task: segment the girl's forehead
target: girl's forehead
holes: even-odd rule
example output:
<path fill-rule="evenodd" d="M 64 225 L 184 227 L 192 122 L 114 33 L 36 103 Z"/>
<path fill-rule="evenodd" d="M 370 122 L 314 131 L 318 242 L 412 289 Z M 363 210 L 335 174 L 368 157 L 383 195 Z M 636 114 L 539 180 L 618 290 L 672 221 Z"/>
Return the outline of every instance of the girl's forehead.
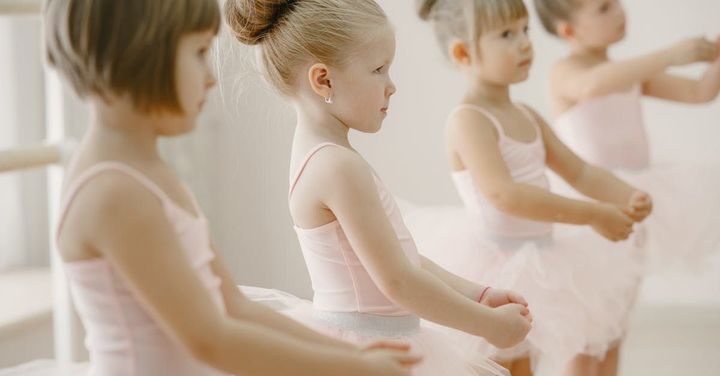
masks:
<path fill-rule="evenodd" d="M 505 22 L 499 23 L 491 28 L 489 28 L 481 34 L 487 34 L 495 32 L 502 31 L 508 28 L 516 27 L 520 27 L 525 25 L 529 23 L 529 18 L 527 16 L 509 20 Z"/>

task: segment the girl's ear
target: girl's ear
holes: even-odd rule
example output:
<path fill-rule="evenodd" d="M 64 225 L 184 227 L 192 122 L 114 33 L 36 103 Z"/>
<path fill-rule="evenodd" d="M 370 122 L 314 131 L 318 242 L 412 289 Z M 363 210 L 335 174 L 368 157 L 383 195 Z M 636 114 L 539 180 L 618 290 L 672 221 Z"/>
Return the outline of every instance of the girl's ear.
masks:
<path fill-rule="evenodd" d="M 569 40 L 573 38 L 575 35 L 574 29 L 570 23 L 566 21 L 560 21 L 556 26 L 556 34 L 561 38 L 565 40 Z"/>
<path fill-rule="evenodd" d="M 469 67 L 472 61 L 470 48 L 466 42 L 459 40 L 454 40 L 449 47 L 449 55 L 452 61 L 456 64 L 463 67 Z"/>
<path fill-rule="evenodd" d="M 329 68 L 325 64 L 317 63 L 311 66 L 308 71 L 308 78 L 310 86 L 315 93 L 323 98 L 332 98 L 332 86 L 330 72 Z"/>

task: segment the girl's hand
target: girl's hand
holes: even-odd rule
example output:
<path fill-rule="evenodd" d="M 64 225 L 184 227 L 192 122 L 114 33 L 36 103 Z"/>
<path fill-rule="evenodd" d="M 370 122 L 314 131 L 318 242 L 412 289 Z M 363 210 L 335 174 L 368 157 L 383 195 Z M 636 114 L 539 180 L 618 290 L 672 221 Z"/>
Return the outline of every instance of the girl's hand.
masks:
<path fill-rule="evenodd" d="M 697 37 L 695 38 L 687 39 L 672 46 L 668 51 L 670 54 L 670 65 L 677 66 L 685 65 L 697 62 L 711 62 L 718 58 L 718 53 L 720 49 L 720 41 L 712 42 L 703 37 Z"/>
<path fill-rule="evenodd" d="M 653 209 L 653 203 L 652 199 L 650 195 L 644 192 L 640 191 L 635 191 L 629 200 L 627 208 L 624 210 L 625 214 L 629 216 L 633 221 L 637 222 L 641 222 L 647 218 L 651 213 Z"/>
<path fill-rule="evenodd" d="M 483 297 L 478 303 L 484 304 L 492 308 L 496 308 L 504 305 L 513 303 L 522 305 L 526 307 L 528 306 L 527 301 L 520 295 L 512 291 L 500 289 L 489 288 L 485 293 Z"/>
<path fill-rule="evenodd" d="M 391 350 L 398 351 L 406 353 L 410 351 L 410 345 L 406 343 L 390 341 L 377 341 L 364 346 L 360 347 L 361 351 L 386 350 Z"/>
<path fill-rule="evenodd" d="M 625 240 L 629 237 L 633 230 L 633 220 L 619 207 L 615 205 L 607 203 L 600 203 L 593 219 L 590 224 L 595 231 L 607 239 L 615 242 Z"/>
<path fill-rule="evenodd" d="M 532 318 L 528 309 L 525 305 L 511 303 L 503 305 L 492 310 L 492 314 L 494 319 L 491 331 L 484 336 L 487 341 L 498 348 L 507 348 L 516 345 L 525 339 L 532 326 Z"/>

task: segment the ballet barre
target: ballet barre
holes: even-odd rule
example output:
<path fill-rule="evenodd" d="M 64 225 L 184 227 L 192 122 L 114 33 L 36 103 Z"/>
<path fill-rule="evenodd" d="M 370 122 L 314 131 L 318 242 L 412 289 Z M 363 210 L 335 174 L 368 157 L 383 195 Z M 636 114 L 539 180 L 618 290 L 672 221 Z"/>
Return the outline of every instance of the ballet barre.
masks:
<path fill-rule="evenodd" d="M 0 15 L 12 15 L 35 14 L 40 13 L 42 6 L 42 0 L 0 0 Z"/>
<path fill-rule="evenodd" d="M 12 149 L 0 150 L 0 173 L 5 172 L 17 171 L 26 169 L 42 167 L 62 163 L 66 158 L 64 157 L 71 152 L 71 146 L 61 143 L 55 144 L 48 144 L 16 148 Z"/>

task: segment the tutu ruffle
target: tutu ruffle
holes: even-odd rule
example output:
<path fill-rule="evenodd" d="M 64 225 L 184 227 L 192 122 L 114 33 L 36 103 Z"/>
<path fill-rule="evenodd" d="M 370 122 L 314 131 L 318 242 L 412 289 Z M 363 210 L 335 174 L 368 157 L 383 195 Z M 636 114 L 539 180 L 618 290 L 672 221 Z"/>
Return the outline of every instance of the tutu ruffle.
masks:
<path fill-rule="evenodd" d="M 463 207 L 419 207 L 403 201 L 401 207 L 407 225 L 415 240 L 420 252 L 451 272 L 470 280 L 496 288 L 517 291 L 527 300 L 534 319 L 533 327 L 525 341 L 511 349 L 497 349 L 481 338 L 473 337 L 456 332 L 456 340 L 468 353 L 481 353 L 499 361 L 508 361 L 529 356 L 535 365 L 541 356 L 544 363 L 560 366 L 577 354 L 586 354 L 602 358 L 609 348 L 622 339 L 626 331 L 630 312 L 637 293 L 642 272 L 642 250 L 640 237 L 621 243 L 610 243 L 587 227 L 556 225 L 553 234 L 543 238 L 525 239 L 491 239 L 478 234 L 476 222 Z"/>
<path fill-rule="evenodd" d="M 319 312 L 313 309 L 312 303 L 281 291 L 253 288 L 249 295 L 253 300 L 266 302 L 288 316 L 323 334 L 358 345 L 368 344 L 381 340 L 389 340 L 407 343 L 411 346 L 411 351 L 422 356 L 423 360 L 419 365 L 413 368 L 413 376 L 436 376 L 441 375 L 466 376 L 510 376 L 508 371 L 479 353 L 470 354 L 465 352 L 444 333 L 432 324 L 413 316 L 385 316 L 356 313 Z"/>
<path fill-rule="evenodd" d="M 649 193 L 653 198 L 654 207 L 653 212 L 643 224 L 647 231 L 647 272 L 652 274 L 675 270 L 696 272 L 704 267 L 708 259 L 720 253 L 720 164 L 675 164 L 669 165 L 657 164 L 650 168 L 641 170 L 614 170 L 616 175 L 635 187 Z M 575 197 L 580 195 L 560 179 L 553 179 L 553 186 L 558 193 Z"/>

